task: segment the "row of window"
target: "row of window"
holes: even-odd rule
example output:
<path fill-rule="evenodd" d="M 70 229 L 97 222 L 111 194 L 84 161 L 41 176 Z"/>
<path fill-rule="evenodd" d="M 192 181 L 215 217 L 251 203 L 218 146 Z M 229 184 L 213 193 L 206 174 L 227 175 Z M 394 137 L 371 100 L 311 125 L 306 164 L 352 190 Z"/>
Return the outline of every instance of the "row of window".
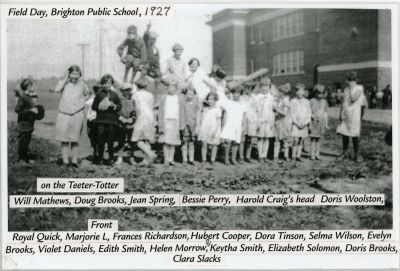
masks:
<path fill-rule="evenodd" d="M 297 51 L 292 51 L 274 55 L 273 58 L 273 74 L 276 75 L 293 74 L 300 73 L 304 72 L 304 51 L 296 50 Z"/>
<path fill-rule="evenodd" d="M 302 11 L 299 11 L 275 18 L 272 22 L 273 26 L 273 40 L 277 40 L 301 35 L 304 34 L 304 16 Z M 263 24 L 258 26 L 254 26 L 250 27 L 250 44 L 260 43 L 264 43 L 264 28 Z"/>
<path fill-rule="evenodd" d="M 304 72 L 304 51 L 296 50 L 297 51 L 292 51 L 274 55 L 273 58 L 273 75 L 285 75 L 296 74 Z M 251 58 L 250 63 L 250 73 L 255 72 L 255 60 Z"/>

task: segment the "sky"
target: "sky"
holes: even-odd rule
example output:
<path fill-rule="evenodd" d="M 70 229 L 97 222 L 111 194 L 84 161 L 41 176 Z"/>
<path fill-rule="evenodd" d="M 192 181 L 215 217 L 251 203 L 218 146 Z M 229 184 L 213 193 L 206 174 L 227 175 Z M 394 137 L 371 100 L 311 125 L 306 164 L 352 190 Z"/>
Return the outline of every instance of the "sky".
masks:
<path fill-rule="evenodd" d="M 145 31 L 148 20 L 142 19 L 120 19 L 115 18 L 103 20 L 103 70 L 100 71 L 99 51 L 100 23 L 98 19 L 51 19 L 47 20 L 31 19 L 7 19 L 7 47 L 8 79 L 18 79 L 24 77 L 31 76 L 35 79 L 54 76 L 59 77 L 64 75 L 66 70 L 70 65 L 75 64 L 82 66 L 82 53 L 77 43 L 90 43 L 86 50 L 85 65 L 85 79 L 98 79 L 101 74 L 110 73 L 118 79 L 122 79 L 124 71 L 124 66 L 119 60 L 116 49 L 126 36 L 126 27 L 132 24 L 137 25 L 140 36 Z M 172 55 L 171 49 L 174 43 L 181 43 L 184 48 L 183 57 L 186 61 L 195 56 L 200 60 L 202 69 L 206 71 L 210 70 L 212 63 L 212 37 L 211 27 L 205 23 L 211 19 L 212 14 L 222 9 L 218 6 L 208 5 L 202 5 L 195 9 L 191 6 L 175 6 L 175 19 L 156 19 L 151 21 L 152 29 L 159 34 L 157 42 L 161 57 L 161 63 Z"/>

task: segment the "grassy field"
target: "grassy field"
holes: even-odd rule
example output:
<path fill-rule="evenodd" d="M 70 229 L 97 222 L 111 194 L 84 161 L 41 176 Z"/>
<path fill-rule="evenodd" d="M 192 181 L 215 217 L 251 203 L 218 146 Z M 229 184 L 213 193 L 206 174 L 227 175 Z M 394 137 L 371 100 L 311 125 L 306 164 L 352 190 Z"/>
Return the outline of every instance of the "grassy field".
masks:
<path fill-rule="evenodd" d="M 56 230 L 87 230 L 87 219 L 118 219 L 120 230 L 137 230 L 208 229 L 212 230 L 233 229 L 253 230 L 292 229 L 306 229 L 310 230 L 325 229 L 392 229 L 392 148 L 385 145 L 383 138 L 389 126 L 364 122 L 361 143 L 361 152 L 364 161 L 358 164 L 349 160 L 337 161 L 331 156 L 341 150 L 341 138 L 331 130 L 324 139 L 322 149 L 325 154 L 321 162 L 316 163 L 306 159 L 304 162 L 269 165 L 265 164 L 249 164 L 238 167 L 228 166 L 219 163 L 212 169 L 199 166 L 178 166 L 166 169 L 159 163 L 150 168 L 143 168 L 126 164 L 119 168 L 99 167 L 83 161 L 80 169 L 68 169 L 58 166 L 56 161 L 60 153 L 59 146 L 52 140 L 43 138 L 40 131 L 36 132 L 31 144 L 32 151 L 38 155 L 38 162 L 32 166 L 16 163 L 16 138 L 15 124 L 12 120 L 8 124 L 8 191 L 9 195 L 24 194 L 36 194 L 36 177 L 124 177 L 125 193 L 135 193 L 232 194 L 277 193 L 281 194 L 298 193 L 384 193 L 386 198 L 386 206 L 378 207 L 371 206 L 295 207 L 184 207 L 130 208 L 73 208 L 9 209 L 9 231 Z M 51 122 L 47 125 L 50 132 L 54 128 Z M 332 120 L 330 127 L 336 127 Z"/>

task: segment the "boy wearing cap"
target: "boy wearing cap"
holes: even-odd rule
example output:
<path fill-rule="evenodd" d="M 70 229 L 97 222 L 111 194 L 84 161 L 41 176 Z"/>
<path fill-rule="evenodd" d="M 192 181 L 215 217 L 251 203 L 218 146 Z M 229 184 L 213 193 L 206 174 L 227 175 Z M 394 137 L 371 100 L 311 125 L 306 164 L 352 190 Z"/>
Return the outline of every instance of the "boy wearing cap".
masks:
<path fill-rule="evenodd" d="M 140 65 L 146 62 L 147 58 L 147 52 L 146 45 L 142 38 L 138 37 L 136 26 L 132 25 L 127 28 L 127 37 L 122 44 L 118 46 L 117 51 L 118 54 L 121 58 L 121 62 L 125 64 L 125 73 L 123 82 L 127 82 L 130 69 L 133 70 L 131 79 L 129 83 L 133 83 L 136 73 Z M 126 56 L 123 56 L 123 52 L 126 47 L 128 47 Z"/>
<path fill-rule="evenodd" d="M 20 85 L 22 92 L 19 98 L 16 106 L 15 111 L 18 115 L 17 123 L 18 137 L 18 152 L 19 160 L 28 163 L 34 163 L 34 160 L 28 158 L 28 150 L 34 128 L 34 121 L 43 119 L 44 115 L 44 110 L 43 106 L 37 105 L 37 95 L 34 89 L 34 84 L 33 80 L 29 79 L 23 79 Z"/>
<path fill-rule="evenodd" d="M 121 88 L 120 93 L 121 91 L 121 109 L 119 112 L 119 126 L 117 138 L 118 140 L 118 146 L 115 148 L 118 153 L 118 157 L 116 162 L 116 166 L 122 163 L 123 159 L 123 149 L 126 141 L 130 142 L 131 148 L 130 163 L 135 165 L 135 161 L 133 157 L 133 145 L 131 141 L 133 130 L 133 125 L 136 118 L 136 113 L 135 104 L 132 99 L 132 85 L 124 83 Z"/>
<path fill-rule="evenodd" d="M 183 82 L 186 78 L 186 62 L 181 58 L 183 51 L 183 46 L 177 43 L 172 46 L 173 56 L 169 58 L 166 62 L 166 65 L 164 77 L 167 78 L 174 78 L 178 80 L 179 82 Z"/>

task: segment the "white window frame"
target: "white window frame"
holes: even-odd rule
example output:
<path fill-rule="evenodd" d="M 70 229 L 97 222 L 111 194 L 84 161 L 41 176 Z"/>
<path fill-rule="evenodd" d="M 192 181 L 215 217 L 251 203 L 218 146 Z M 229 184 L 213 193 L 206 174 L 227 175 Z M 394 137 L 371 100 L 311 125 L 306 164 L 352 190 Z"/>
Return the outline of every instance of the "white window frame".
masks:
<path fill-rule="evenodd" d="M 256 43 L 254 30 L 254 26 L 250 26 L 250 44 L 254 44 Z"/>
<path fill-rule="evenodd" d="M 273 41 L 304 35 L 304 13 L 301 9 L 300 11 L 296 11 L 292 13 L 278 17 L 273 20 Z M 283 27 L 281 32 L 281 26 Z"/>
<path fill-rule="evenodd" d="M 263 44 L 264 42 L 263 27 L 264 26 L 260 25 L 258 27 L 259 40 L 259 44 Z"/>
<path fill-rule="evenodd" d="M 273 62 L 272 60 L 273 69 L 272 67 L 273 72 L 272 76 L 280 76 L 289 75 L 304 74 L 304 51 L 300 50 L 295 50 L 293 51 L 284 52 L 282 53 L 273 55 Z M 302 58 L 302 70 L 300 70 L 300 61 Z M 290 67 L 290 71 L 288 71 L 288 67 Z M 281 71 L 283 70 L 284 72 Z"/>

